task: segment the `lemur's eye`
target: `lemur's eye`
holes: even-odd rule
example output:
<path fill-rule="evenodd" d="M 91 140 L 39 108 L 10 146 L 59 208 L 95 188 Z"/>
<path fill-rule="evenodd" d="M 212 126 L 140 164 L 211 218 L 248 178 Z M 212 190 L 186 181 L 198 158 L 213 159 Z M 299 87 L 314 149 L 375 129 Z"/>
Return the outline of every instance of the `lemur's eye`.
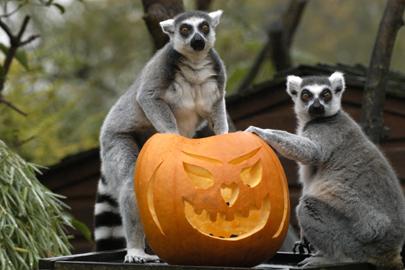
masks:
<path fill-rule="evenodd" d="M 312 94 L 309 90 L 305 89 L 301 92 L 301 100 L 305 102 L 307 102 L 312 98 Z"/>
<path fill-rule="evenodd" d="M 322 99 L 326 102 L 328 102 L 332 99 L 332 95 L 330 90 L 326 88 L 326 89 L 323 90 L 321 94 Z"/>
<path fill-rule="evenodd" d="M 180 34 L 185 37 L 189 35 L 191 31 L 191 29 L 189 25 L 184 25 L 186 24 L 180 26 Z"/>
<path fill-rule="evenodd" d="M 210 29 L 208 24 L 206 23 L 202 23 L 199 28 L 200 28 L 200 31 L 206 35 L 209 33 Z"/>

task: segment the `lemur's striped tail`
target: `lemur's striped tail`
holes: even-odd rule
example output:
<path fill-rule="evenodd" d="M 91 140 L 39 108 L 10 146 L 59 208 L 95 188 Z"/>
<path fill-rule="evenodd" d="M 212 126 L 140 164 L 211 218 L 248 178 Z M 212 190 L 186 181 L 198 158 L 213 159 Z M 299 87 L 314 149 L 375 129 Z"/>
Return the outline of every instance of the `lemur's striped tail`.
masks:
<path fill-rule="evenodd" d="M 96 251 L 110 250 L 117 249 L 121 249 L 126 247 L 125 238 L 122 223 L 121 217 L 119 211 L 118 202 L 107 192 L 105 179 L 102 176 L 98 184 L 98 188 L 96 198 L 95 208 L 94 231 L 94 236 L 96 243 Z"/>

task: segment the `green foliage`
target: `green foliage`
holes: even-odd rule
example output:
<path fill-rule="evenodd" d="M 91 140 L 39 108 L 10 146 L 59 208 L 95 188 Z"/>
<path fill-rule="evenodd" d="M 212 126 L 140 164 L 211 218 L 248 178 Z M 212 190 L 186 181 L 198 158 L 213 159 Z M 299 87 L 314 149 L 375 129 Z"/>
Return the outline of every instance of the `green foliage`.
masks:
<path fill-rule="evenodd" d="M 74 218 L 71 218 L 71 222 L 72 226 L 84 236 L 87 241 L 91 242 L 93 241 L 92 236 L 92 234 L 90 230 L 87 225 Z"/>
<path fill-rule="evenodd" d="M 28 60 L 26 52 L 23 50 L 18 50 L 15 56 L 15 58 L 27 71 L 28 69 Z M 0 44 L 0 50 L 5 56 L 7 53 L 7 52 L 9 49 L 5 44 L 1 43 Z"/>
<path fill-rule="evenodd" d="M 7 98 L 29 114 L 24 118 L 0 104 L 0 137 L 13 149 L 27 159 L 44 165 L 57 163 L 64 156 L 98 146 L 98 134 L 105 114 L 118 97 L 127 89 L 151 55 L 153 48 L 143 18 L 143 9 L 140 1 L 129 0 L 63 1 L 63 8 L 58 7 L 58 1 L 40 0 L 26 0 L 17 2 L 41 3 L 41 9 L 34 5 L 27 5 L 25 11 L 33 16 L 33 32 L 42 35 L 36 46 L 22 50 L 27 54 L 13 64 L 5 93 Z M 351 64 L 361 63 L 367 65 L 385 1 L 310 0 L 307 7 L 293 43 L 293 60 L 294 64 L 323 62 L 330 63 L 341 62 Z M 261 0 L 229 0 L 225 1 L 213 1 L 212 9 L 224 9 L 224 15 L 217 31 L 216 48 L 226 64 L 228 74 L 227 91 L 230 96 L 245 76 L 266 40 L 266 27 L 280 15 L 289 2 L 284 0 L 265 1 Z M 404 40 L 405 31 L 400 31 L 392 60 L 394 68 L 403 69 Z M 254 83 L 273 78 L 274 71 L 269 58 L 265 63 Z M 185 0 L 186 9 L 194 9 L 195 0 Z M 24 70 L 24 63 L 29 63 L 29 71 Z"/>
<path fill-rule="evenodd" d="M 69 254 L 70 247 L 65 229 L 66 226 L 70 226 L 70 218 L 65 214 L 66 207 L 60 200 L 61 197 L 51 192 L 46 188 L 37 180 L 36 175 L 39 171 L 38 167 L 25 161 L 19 156 L 11 151 L 1 140 L 0 143 L 0 253 L 0 263 L 1 269 L 35 269 L 39 258 Z"/>
<path fill-rule="evenodd" d="M 36 29 L 41 35 L 41 44 L 33 50 L 27 52 L 31 69 L 27 73 L 18 65 L 13 65 L 7 84 L 6 95 L 7 99 L 20 106 L 29 116 L 23 117 L 0 104 L 0 137 L 13 149 L 29 160 L 44 165 L 53 164 L 67 155 L 98 146 L 99 129 L 106 112 L 114 100 L 132 81 L 136 73 L 151 53 L 149 40 L 144 38 L 148 34 L 143 24 L 142 13 L 133 13 L 132 0 L 118 2 L 100 1 L 96 3 L 80 3 L 75 1 L 67 6 L 63 21 L 60 21 L 60 15 L 51 10 L 41 9 L 32 11 Z M 128 27 L 132 24 L 136 24 L 130 31 Z M 138 44 L 140 49 L 134 49 L 134 44 Z M 140 10 L 139 4 L 134 10 Z"/>

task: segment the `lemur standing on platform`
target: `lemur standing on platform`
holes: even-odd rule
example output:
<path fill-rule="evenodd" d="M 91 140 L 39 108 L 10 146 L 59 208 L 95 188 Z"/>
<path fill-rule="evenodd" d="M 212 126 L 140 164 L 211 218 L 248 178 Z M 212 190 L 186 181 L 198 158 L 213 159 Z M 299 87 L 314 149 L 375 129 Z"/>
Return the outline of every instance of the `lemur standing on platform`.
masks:
<path fill-rule="evenodd" d="M 342 262 L 368 262 L 385 269 L 403 269 L 400 253 L 405 237 L 405 206 L 404 197 L 398 179 L 389 163 L 382 153 L 366 136 L 352 118 L 341 109 L 341 98 L 345 88 L 343 73 L 335 72 L 329 77 L 309 77 L 287 76 L 287 91 L 295 104 L 294 108 L 298 121 L 297 135 L 280 130 L 264 129 L 249 127 L 247 131 L 256 133 L 265 140 L 282 155 L 299 163 L 299 177 L 303 187 L 302 195 L 296 210 L 301 232 L 318 251 L 315 255 L 304 260 L 301 265 L 308 266 Z"/>
<path fill-rule="evenodd" d="M 125 239 L 127 249 L 126 262 L 139 262 L 156 261 L 158 257 L 149 255 L 144 252 L 144 234 L 134 196 L 133 183 L 134 168 L 138 153 L 144 142 L 154 133 L 175 133 L 190 137 L 207 121 L 216 135 L 228 132 L 225 104 L 225 89 L 226 77 L 225 68 L 219 56 L 213 48 L 215 40 L 215 29 L 219 22 L 223 11 L 219 10 L 211 13 L 199 12 L 187 12 L 160 23 L 162 29 L 170 38 L 170 42 L 152 57 L 128 91 L 122 95 L 109 112 L 103 124 L 100 137 L 101 157 L 101 177 L 98 187 L 95 209 L 95 230 L 96 250 L 105 250 L 125 247 Z"/>

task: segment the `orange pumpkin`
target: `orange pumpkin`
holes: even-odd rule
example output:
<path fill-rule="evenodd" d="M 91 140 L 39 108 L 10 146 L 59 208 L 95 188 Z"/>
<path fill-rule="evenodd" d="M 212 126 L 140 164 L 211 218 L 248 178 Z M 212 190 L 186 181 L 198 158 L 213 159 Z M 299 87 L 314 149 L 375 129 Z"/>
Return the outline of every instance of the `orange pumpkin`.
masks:
<path fill-rule="evenodd" d="M 250 133 L 237 132 L 199 139 L 191 139 L 172 134 L 156 134 L 150 138 L 142 148 L 137 161 L 135 177 L 135 188 L 142 221 L 147 239 L 152 249 L 157 255 L 170 264 L 233 266 L 251 266 L 259 264 L 276 253 L 282 243 L 288 228 L 290 210 L 288 188 L 284 171 L 277 157 L 270 147 L 258 137 Z"/>

